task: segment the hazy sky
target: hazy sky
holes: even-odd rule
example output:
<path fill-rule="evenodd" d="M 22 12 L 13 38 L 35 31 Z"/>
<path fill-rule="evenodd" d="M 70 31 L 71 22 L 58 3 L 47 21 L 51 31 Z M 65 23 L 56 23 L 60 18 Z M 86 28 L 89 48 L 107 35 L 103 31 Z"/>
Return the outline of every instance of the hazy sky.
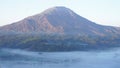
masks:
<path fill-rule="evenodd" d="M 82 16 L 92 21 L 100 24 L 116 26 L 120 26 L 120 0 L 0 0 L 0 26 L 12 23 L 20 20 L 26 17 L 36 14 L 40 13 L 44 10 L 51 7 L 58 6 L 63 6 L 67 7 L 71 9 L 81 16 Z"/>

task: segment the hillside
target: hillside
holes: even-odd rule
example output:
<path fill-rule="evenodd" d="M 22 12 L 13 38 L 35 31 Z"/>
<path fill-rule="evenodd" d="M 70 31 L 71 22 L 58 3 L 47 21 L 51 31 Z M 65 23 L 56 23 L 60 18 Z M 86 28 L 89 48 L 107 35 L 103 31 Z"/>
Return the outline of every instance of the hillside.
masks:
<path fill-rule="evenodd" d="M 14 32 L 31 33 L 40 33 L 51 34 L 49 33 L 58 34 L 64 34 L 81 35 L 91 35 L 95 36 L 95 35 L 99 36 L 116 35 L 120 35 L 120 28 L 115 27 L 107 26 L 100 25 L 93 22 L 77 14 L 68 8 L 64 7 L 52 7 L 54 8 L 50 8 L 42 12 L 42 13 L 27 17 L 20 21 L 7 25 L 0 27 L 0 31 L 8 32 L 6 31 L 12 32 L 10 31 Z"/>

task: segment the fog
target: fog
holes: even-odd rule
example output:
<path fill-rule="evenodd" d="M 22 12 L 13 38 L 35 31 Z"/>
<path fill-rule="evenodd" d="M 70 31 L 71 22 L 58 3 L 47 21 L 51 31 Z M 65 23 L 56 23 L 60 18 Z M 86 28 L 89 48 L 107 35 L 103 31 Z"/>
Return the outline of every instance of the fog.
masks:
<path fill-rule="evenodd" d="M 101 51 L 82 51 L 66 52 L 33 52 L 27 51 L 16 49 L 0 49 L 0 68 L 120 68 L 120 48 L 118 48 L 114 49 Z"/>

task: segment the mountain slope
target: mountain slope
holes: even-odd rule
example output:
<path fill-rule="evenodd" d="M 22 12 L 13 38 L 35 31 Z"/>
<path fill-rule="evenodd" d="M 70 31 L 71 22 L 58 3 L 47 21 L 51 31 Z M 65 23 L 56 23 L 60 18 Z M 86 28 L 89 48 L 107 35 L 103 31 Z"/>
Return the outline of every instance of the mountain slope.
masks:
<path fill-rule="evenodd" d="M 50 33 L 67 34 L 84 35 L 96 35 L 100 36 L 113 35 L 120 35 L 120 28 L 113 27 L 109 26 L 103 26 L 90 21 L 78 15 L 71 10 L 65 7 L 52 7 L 54 8 L 50 8 L 39 14 L 32 16 L 26 18 L 18 22 L 16 22 L 12 24 L 1 27 L 0 26 L 0 30 L 5 31 L 10 31 L 21 32 L 25 33 L 27 32 L 44 33 Z"/>

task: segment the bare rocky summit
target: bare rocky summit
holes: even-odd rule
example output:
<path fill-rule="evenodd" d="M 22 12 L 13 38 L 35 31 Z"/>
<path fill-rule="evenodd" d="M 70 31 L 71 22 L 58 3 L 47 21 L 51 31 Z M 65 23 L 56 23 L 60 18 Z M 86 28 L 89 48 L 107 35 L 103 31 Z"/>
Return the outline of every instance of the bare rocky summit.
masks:
<path fill-rule="evenodd" d="M 30 16 L 26 18 L 25 18 L 22 20 L 11 24 L 0 27 L 0 30 L 3 31 L 8 31 L 21 32 L 25 33 L 27 32 L 44 33 L 50 33 L 67 34 L 84 35 L 97 35 L 101 36 L 110 35 L 120 35 L 120 29 L 119 27 L 105 26 L 97 24 L 81 16 L 80 16 L 68 8 L 64 7 L 52 7 L 54 8 L 50 8 L 46 10 L 39 14 L 33 15 L 35 16 Z"/>

